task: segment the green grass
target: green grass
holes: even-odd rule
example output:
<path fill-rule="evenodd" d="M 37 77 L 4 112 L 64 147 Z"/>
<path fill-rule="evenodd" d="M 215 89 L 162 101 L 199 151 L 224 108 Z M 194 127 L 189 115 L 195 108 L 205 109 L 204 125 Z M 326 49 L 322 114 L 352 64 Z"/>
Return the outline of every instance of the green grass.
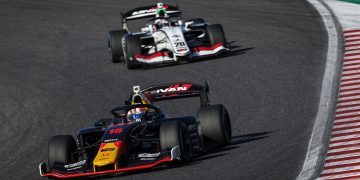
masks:
<path fill-rule="evenodd" d="M 341 1 L 353 3 L 360 4 L 360 0 L 339 0 Z"/>

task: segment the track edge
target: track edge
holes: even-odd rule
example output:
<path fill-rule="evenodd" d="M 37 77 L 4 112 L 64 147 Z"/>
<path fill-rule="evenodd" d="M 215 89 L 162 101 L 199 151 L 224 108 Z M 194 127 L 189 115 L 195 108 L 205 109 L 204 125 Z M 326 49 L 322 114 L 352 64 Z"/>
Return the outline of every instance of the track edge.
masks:
<path fill-rule="evenodd" d="M 340 81 L 342 68 L 342 61 L 344 53 L 344 42 L 341 23 L 328 5 L 322 0 L 307 0 L 307 2 L 313 6 L 317 10 L 321 17 L 328 34 L 328 47 L 326 65 L 322 83 L 320 99 L 317 113 L 304 162 L 300 172 L 296 178 L 298 180 L 318 178 L 322 170 L 326 154 L 328 147 L 335 114 L 336 102 L 338 95 Z"/>

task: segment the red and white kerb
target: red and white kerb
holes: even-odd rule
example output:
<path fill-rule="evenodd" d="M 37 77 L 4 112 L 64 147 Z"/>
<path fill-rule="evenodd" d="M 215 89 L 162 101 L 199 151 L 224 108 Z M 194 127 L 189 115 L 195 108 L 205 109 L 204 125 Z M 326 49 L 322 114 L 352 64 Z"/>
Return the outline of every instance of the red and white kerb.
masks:
<path fill-rule="evenodd" d="M 321 175 L 321 179 L 360 179 L 360 29 L 349 29 L 344 30 L 345 50 L 342 75 L 341 79 L 339 95 L 337 103 L 335 119 L 333 127 L 325 164 Z"/>

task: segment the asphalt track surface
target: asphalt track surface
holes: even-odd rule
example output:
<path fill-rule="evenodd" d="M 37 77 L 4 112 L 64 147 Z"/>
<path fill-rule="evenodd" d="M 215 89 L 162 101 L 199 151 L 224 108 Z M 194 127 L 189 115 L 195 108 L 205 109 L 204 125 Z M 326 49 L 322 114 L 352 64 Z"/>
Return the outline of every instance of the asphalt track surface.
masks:
<path fill-rule="evenodd" d="M 203 17 L 210 22 L 223 24 L 228 41 L 233 43 L 235 49 L 231 56 L 194 63 L 150 69 L 128 70 L 121 64 L 110 63 L 106 45 L 106 35 L 109 30 L 120 29 L 120 12 L 143 5 L 154 4 L 156 1 L 135 1 L 53 0 L 9 1 L 0 0 L 0 151 L 0 179 L 40 179 L 38 172 L 38 164 L 47 159 L 47 144 L 51 136 L 59 134 L 75 134 L 79 128 L 91 126 L 95 120 L 109 116 L 109 110 L 123 102 L 128 96 L 132 86 L 139 84 L 143 87 L 160 83 L 187 81 L 199 83 L 209 80 L 212 103 L 223 103 L 229 110 L 233 127 L 233 144 L 228 147 L 199 158 L 187 165 L 132 174 L 117 178 L 126 179 L 270 179 L 294 179 L 301 170 L 316 113 L 326 57 L 327 36 L 320 17 L 314 9 L 304 1 L 272 0 L 211 1 L 207 0 L 185 1 L 177 1 L 183 12 L 184 18 Z M 189 105 L 183 101 L 168 102 L 165 109 L 171 114 L 184 114 L 190 112 L 195 112 L 198 104 L 191 100 Z"/>

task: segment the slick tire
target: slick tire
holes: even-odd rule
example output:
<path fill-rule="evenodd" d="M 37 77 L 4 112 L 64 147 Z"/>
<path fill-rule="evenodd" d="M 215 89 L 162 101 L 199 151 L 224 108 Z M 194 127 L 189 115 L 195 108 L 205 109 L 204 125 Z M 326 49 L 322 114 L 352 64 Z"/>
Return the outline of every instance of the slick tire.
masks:
<path fill-rule="evenodd" d="M 209 43 L 210 46 L 213 46 L 219 43 L 222 43 L 224 47 L 225 45 L 226 47 L 226 40 L 223 28 L 222 27 L 220 24 L 212 24 L 205 27 L 205 30 Z"/>
<path fill-rule="evenodd" d="M 122 42 L 122 38 L 129 33 L 125 30 L 113 30 L 115 31 L 110 31 L 108 35 L 108 48 L 110 55 L 111 60 L 113 63 L 117 63 L 120 62 L 124 55 Z"/>
<path fill-rule="evenodd" d="M 201 130 L 202 134 L 204 137 L 204 139 L 208 139 L 212 141 L 221 146 L 224 146 L 230 144 L 232 135 L 231 124 L 230 120 L 229 115 L 226 109 L 222 104 L 217 104 L 219 105 L 211 105 L 203 107 L 200 108 L 197 113 L 197 117 L 200 122 Z"/>
<path fill-rule="evenodd" d="M 165 122 L 161 125 L 160 130 L 160 144 L 161 150 L 165 150 L 170 149 L 176 146 L 179 146 L 180 152 L 180 157 L 182 162 L 190 160 L 192 152 L 192 146 L 189 132 L 187 126 L 181 121 L 171 121 L 169 122 Z"/>
<path fill-rule="evenodd" d="M 71 153 L 75 152 L 76 148 L 77 148 L 75 139 L 70 135 L 60 135 L 52 137 L 48 145 L 48 157 L 49 169 L 52 169 L 54 162 L 61 162 L 59 163 L 69 164 L 74 162 L 71 156 Z"/>
<path fill-rule="evenodd" d="M 136 60 L 135 55 L 140 54 L 142 54 L 141 41 L 140 37 L 138 36 L 131 35 L 127 35 L 125 39 L 125 62 L 126 66 L 128 69 L 132 69 L 136 68 L 140 66 L 140 63 L 136 62 Z"/>

